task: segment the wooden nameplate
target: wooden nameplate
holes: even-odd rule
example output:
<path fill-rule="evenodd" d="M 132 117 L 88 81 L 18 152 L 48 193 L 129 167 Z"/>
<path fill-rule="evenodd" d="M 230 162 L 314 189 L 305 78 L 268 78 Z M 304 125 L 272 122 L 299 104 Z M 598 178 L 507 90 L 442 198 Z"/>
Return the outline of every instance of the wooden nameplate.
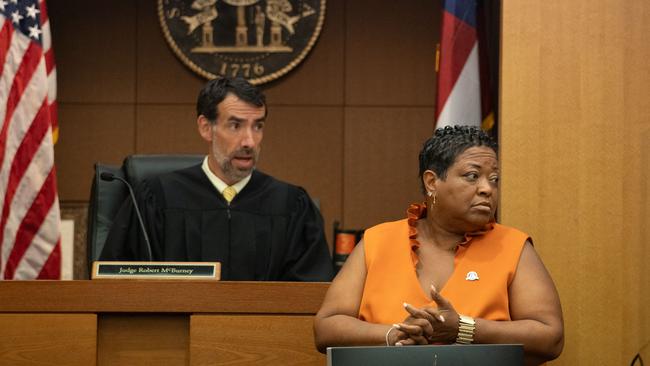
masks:
<path fill-rule="evenodd" d="M 220 262 L 160 262 L 138 261 L 93 261 L 91 279 L 162 279 L 167 280 L 171 279 L 188 280 L 220 280 Z"/>

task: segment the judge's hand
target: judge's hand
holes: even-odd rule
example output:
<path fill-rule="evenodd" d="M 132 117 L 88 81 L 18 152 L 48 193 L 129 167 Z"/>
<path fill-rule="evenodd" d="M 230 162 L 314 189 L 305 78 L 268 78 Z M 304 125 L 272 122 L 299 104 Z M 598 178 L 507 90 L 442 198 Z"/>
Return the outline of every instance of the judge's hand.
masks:
<path fill-rule="evenodd" d="M 401 323 L 397 324 L 400 330 L 408 336 L 408 339 L 398 341 L 396 345 L 416 345 L 434 343 L 454 343 L 457 337 L 458 332 L 459 316 L 449 301 L 440 295 L 432 284 L 431 289 L 431 296 L 438 308 L 426 306 L 420 309 L 414 307 L 405 303 L 405 308 L 410 315 Z"/>

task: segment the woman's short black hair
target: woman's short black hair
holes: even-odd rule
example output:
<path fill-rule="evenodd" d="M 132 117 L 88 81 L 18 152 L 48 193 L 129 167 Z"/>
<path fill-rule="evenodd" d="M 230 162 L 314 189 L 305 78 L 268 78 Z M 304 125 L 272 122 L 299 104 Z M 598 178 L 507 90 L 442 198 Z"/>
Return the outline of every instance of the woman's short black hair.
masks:
<path fill-rule="evenodd" d="M 217 106 L 225 99 L 228 94 L 232 94 L 236 96 L 240 99 L 253 105 L 259 107 L 265 106 L 266 101 L 263 93 L 256 87 L 251 84 L 245 79 L 240 77 L 236 78 L 221 77 L 209 81 L 202 89 L 198 96 L 196 108 L 197 108 L 197 116 L 204 115 L 209 121 L 216 122 L 218 115 L 218 110 Z"/>
<path fill-rule="evenodd" d="M 495 140 L 485 132 L 478 128 L 469 126 L 461 126 L 457 125 L 436 129 L 432 137 L 425 142 L 419 155 L 419 175 L 422 186 L 423 192 L 425 192 L 424 184 L 422 180 L 423 175 L 426 170 L 431 170 L 435 172 L 440 179 L 445 180 L 449 168 L 454 162 L 458 156 L 471 147 L 481 146 L 485 146 L 492 149 L 498 156 L 498 146 Z"/>

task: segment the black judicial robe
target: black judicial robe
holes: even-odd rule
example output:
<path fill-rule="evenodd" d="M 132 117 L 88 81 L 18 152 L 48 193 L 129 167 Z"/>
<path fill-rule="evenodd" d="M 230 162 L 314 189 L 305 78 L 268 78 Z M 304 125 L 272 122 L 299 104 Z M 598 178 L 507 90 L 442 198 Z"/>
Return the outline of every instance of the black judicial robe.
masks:
<path fill-rule="evenodd" d="M 257 170 L 253 171 L 250 181 L 229 205 L 206 176 L 200 165 L 166 174 L 143 181 L 137 189 L 136 196 L 151 243 L 154 261 L 217 261 L 221 263 L 221 280 L 313 281 L 330 281 L 333 276 L 332 263 L 324 234 L 322 217 L 305 190 L 299 187 L 282 182 Z M 147 260 L 147 250 L 131 200 L 126 200 L 118 212 L 100 257 L 101 260 Z"/>

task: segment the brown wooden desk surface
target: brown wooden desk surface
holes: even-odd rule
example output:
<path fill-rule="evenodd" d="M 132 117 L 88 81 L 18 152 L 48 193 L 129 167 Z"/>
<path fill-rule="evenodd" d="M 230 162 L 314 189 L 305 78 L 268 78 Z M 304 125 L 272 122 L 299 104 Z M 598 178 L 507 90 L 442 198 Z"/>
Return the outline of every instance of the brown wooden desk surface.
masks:
<path fill-rule="evenodd" d="M 89 281 L 0 281 L 0 364 L 5 365 L 94 365 L 126 364 L 131 365 L 217 365 L 221 364 L 242 365 L 264 364 L 323 365 L 325 358 L 317 353 L 313 344 L 312 319 L 319 308 L 329 285 L 325 283 L 250 282 L 195 281 L 96 280 Z"/>
<path fill-rule="evenodd" d="M 269 282 L 184 281 L 151 280 L 84 280 L 80 281 L 0 281 L 0 312 L 76 313 L 81 312 L 152 312 L 209 313 L 213 312 L 226 313 L 270 313 L 315 314 L 320 307 L 329 283 Z"/>

